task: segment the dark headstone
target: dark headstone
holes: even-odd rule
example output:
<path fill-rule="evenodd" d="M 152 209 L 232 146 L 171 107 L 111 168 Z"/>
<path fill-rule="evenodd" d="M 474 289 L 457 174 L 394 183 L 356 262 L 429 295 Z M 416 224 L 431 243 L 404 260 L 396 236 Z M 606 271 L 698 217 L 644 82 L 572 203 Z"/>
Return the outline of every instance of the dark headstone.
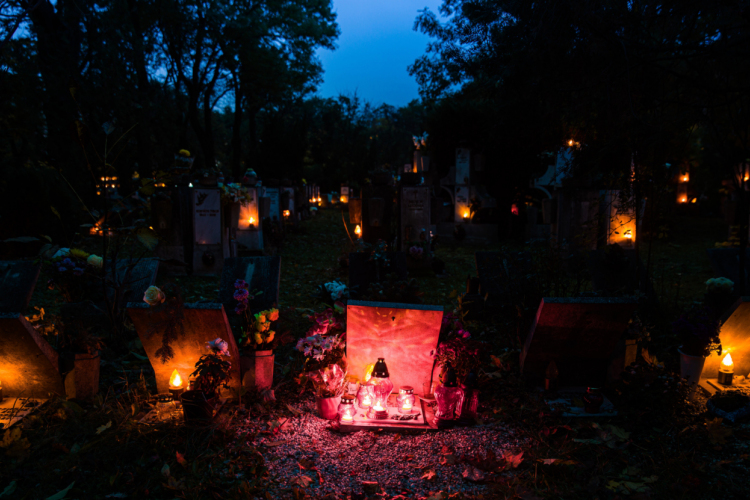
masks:
<path fill-rule="evenodd" d="M 159 267 L 159 260 L 155 259 L 143 259 L 139 260 L 119 259 L 117 265 L 117 282 L 123 284 L 122 296 L 119 298 L 122 304 L 129 302 L 136 302 L 142 300 L 146 290 L 155 283 Z M 112 300 L 115 292 L 113 288 L 108 288 L 107 292 L 110 300 Z M 112 280 L 112 272 L 108 271 L 108 277 Z"/>
<path fill-rule="evenodd" d="M 48 398 L 54 395 L 65 395 L 63 380 L 59 372 L 58 355 L 46 341 L 20 313 L 0 313 L 0 379 L 3 385 L 3 390 L 5 397 L 21 397 Z"/>
<path fill-rule="evenodd" d="M 539 382 L 543 380 L 547 366 L 553 360 L 559 369 L 559 382 L 561 386 L 586 386 L 601 387 L 606 381 L 609 364 L 619 342 L 637 305 L 635 299 L 625 298 L 543 298 L 521 354 L 521 371 L 528 379 Z"/>
<path fill-rule="evenodd" d="M 362 220 L 362 199 L 358 198 L 350 198 L 348 207 L 349 211 L 349 222 L 352 224 L 361 224 Z"/>
<path fill-rule="evenodd" d="M 349 254 L 349 279 L 350 297 L 354 298 L 362 296 L 367 290 L 370 284 L 378 281 L 378 273 L 380 276 L 380 281 L 384 281 L 387 274 L 395 274 L 399 281 L 407 280 L 408 276 L 407 260 L 405 252 L 388 252 L 387 254 L 389 261 L 387 265 L 381 264 L 379 270 L 377 263 L 369 260 L 369 253 L 359 252 Z"/>
<path fill-rule="evenodd" d="M 0 312 L 15 313 L 20 313 L 24 312 L 31 298 L 40 270 L 40 264 L 29 261 L 0 261 Z"/>
<path fill-rule="evenodd" d="M 241 386 L 239 352 L 222 305 L 217 303 L 192 303 L 184 304 L 183 313 L 183 321 L 184 335 L 179 335 L 170 345 L 175 355 L 164 364 L 156 353 L 162 345 L 163 331 L 159 327 L 160 322 L 165 321 L 164 312 L 155 312 L 145 303 L 128 303 L 128 311 L 155 373 L 158 393 L 168 393 L 169 380 L 173 370 L 177 370 L 185 385 L 195 369 L 195 365 L 201 356 L 208 353 L 207 343 L 219 337 L 228 343 L 231 366 L 231 377 L 228 383 L 233 389 Z"/>
<path fill-rule="evenodd" d="M 228 314 L 234 314 L 234 310 L 237 303 L 233 297 L 235 290 L 234 285 L 236 280 L 241 279 L 249 283 L 251 293 L 256 290 L 264 292 L 249 303 L 250 310 L 255 312 L 277 306 L 279 302 L 280 274 L 281 256 L 260 256 L 258 257 L 240 257 L 226 259 L 220 282 L 219 300 L 223 305 Z"/>
<path fill-rule="evenodd" d="M 400 239 L 402 249 L 406 249 L 410 242 L 415 242 L 420 240 L 420 235 L 424 235 L 425 240 L 429 238 L 430 224 L 430 187 L 402 187 L 401 192 L 401 230 Z"/>
<path fill-rule="evenodd" d="M 713 248 L 707 250 L 710 263 L 716 277 L 723 277 L 732 280 L 735 284 L 739 283 L 739 248 Z M 745 273 L 747 277 L 750 269 L 750 247 L 746 251 L 746 266 Z M 746 277 L 746 283 L 749 282 Z"/>

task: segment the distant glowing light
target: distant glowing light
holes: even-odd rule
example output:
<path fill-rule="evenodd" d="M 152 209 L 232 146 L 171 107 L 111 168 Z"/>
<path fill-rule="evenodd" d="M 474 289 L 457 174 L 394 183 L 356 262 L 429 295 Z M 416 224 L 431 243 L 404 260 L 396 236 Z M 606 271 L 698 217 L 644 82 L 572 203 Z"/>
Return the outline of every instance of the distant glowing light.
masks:
<path fill-rule="evenodd" d="M 683 195 L 682 197 L 681 195 L 679 202 L 682 203 L 687 203 L 688 199 L 687 200 L 687 196 Z"/>

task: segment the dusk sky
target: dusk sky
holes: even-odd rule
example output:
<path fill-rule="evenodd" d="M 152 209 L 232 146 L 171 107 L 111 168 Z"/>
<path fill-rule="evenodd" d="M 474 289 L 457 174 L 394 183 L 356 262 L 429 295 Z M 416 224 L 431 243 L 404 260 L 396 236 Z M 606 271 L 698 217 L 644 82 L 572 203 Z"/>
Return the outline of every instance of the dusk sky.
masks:
<path fill-rule="evenodd" d="M 419 97 L 417 84 L 414 78 L 408 74 L 407 66 L 425 52 L 429 39 L 426 35 L 413 31 L 414 22 L 419 10 L 427 7 L 436 14 L 443 0 L 334 0 L 333 3 L 341 33 L 336 43 L 336 51 L 319 50 L 318 54 L 325 72 L 318 93 L 323 97 L 335 97 L 341 93 L 352 94 L 356 91 L 358 96 L 377 105 L 384 103 L 396 106 L 402 106 Z"/>

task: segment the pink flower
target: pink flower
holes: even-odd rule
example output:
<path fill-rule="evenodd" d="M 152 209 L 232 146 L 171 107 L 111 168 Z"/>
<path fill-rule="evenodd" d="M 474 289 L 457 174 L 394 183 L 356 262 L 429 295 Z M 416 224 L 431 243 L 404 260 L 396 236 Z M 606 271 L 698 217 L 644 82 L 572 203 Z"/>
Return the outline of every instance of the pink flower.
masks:
<path fill-rule="evenodd" d="M 207 343 L 207 347 L 215 354 L 230 356 L 228 349 L 228 343 L 220 338 L 216 338 L 216 339 Z"/>

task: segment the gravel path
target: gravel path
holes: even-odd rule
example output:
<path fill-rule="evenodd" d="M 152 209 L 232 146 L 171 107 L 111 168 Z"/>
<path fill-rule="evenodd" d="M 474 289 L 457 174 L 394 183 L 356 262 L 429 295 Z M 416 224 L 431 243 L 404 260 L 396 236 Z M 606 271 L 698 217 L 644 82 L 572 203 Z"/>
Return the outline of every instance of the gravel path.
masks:
<path fill-rule="evenodd" d="M 490 486 L 465 480 L 462 475 L 468 466 L 453 460 L 465 456 L 483 456 L 490 450 L 499 458 L 506 451 L 516 453 L 523 443 L 514 436 L 514 431 L 500 424 L 420 433 L 411 435 L 365 431 L 341 433 L 331 429 L 331 422 L 317 417 L 314 400 L 304 400 L 295 405 L 302 414 L 289 420 L 278 435 L 272 436 L 260 434 L 251 444 L 258 447 L 265 456 L 272 480 L 275 484 L 270 492 L 274 498 L 290 498 L 295 476 L 306 475 L 312 480 L 306 490 L 314 498 L 345 498 L 351 495 L 362 495 L 366 486 L 362 482 L 376 482 L 389 495 L 424 496 L 431 492 L 443 491 L 449 493 L 461 491 L 470 494 L 488 493 Z M 265 424 L 249 418 L 237 431 L 238 436 L 248 431 L 259 431 Z"/>

